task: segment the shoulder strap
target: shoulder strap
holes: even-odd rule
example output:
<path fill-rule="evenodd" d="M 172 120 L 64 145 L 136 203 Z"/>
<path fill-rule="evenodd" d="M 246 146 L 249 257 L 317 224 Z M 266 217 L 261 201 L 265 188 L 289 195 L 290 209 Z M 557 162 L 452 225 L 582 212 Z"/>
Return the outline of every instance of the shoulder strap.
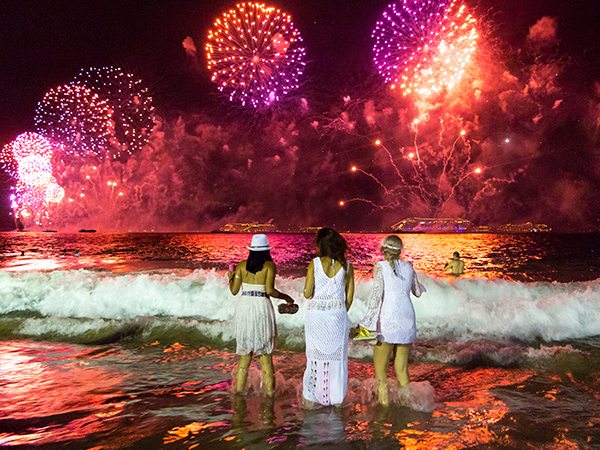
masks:
<path fill-rule="evenodd" d="M 317 257 L 313 259 L 313 265 L 315 270 L 316 270 L 318 266 L 322 272 L 323 271 L 322 264 L 322 263 L 319 257 Z"/>

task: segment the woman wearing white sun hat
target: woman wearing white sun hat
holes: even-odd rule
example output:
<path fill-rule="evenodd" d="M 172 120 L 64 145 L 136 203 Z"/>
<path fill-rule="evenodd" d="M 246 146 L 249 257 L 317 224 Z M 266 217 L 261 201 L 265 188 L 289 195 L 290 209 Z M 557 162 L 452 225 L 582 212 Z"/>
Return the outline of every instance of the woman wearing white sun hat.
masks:
<path fill-rule="evenodd" d="M 271 397 L 274 393 L 275 381 L 272 354 L 275 345 L 276 335 L 275 315 L 270 297 L 286 300 L 289 305 L 293 305 L 295 301 L 288 295 L 280 292 L 274 287 L 276 268 L 270 254 L 270 247 L 267 236 L 263 234 L 257 234 L 252 237 L 251 244 L 247 247 L 250 252 L 247 260 L 241 261 L 233 271 L 228 272 L 230 292 L 235 296 L 242 290 L 242 295 L 236 306 L 235 315 L 236 352 L 240 357 L 236 377 L 236 393 L 242 393 L 245 388 L 247 378 L 248 368 L 253 355 L 258 355 L 261 367 L 265 395 Z"/>

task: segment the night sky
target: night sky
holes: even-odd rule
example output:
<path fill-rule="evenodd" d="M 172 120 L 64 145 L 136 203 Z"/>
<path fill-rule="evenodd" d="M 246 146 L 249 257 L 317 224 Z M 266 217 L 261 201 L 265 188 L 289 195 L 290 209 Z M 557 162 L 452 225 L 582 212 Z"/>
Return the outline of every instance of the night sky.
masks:
<path fill-rule="evenodd" d="M 32 130 L 35 106 L 47 90 L 68 81 L 83 67 L 117 65 L 140 75 L 151 89 L 159 115 L 173 121 L 181 114 L 189 116 L 201 114 L 215 124 L 222 117 L 230 122 L 245 115 L 219 95 L 210 81 L 204 60 L 193 61 L 181 45 L 187 35 L 193 38 L 201 56 L 205 34 L 215 17 L 235 2 L 171 0 L 150 1 L 118 0 L 72 1 L 38 0 L 3 0 L 0 4 L 0 144 L 4 145 L 21 132 Z M 599 131 L 593 124 L 593 112 L 600 102 L 594 86 L 600 79 L 600 41 L 597 34 L 600 14 L 597 0 L 550 1 L 534 0 L 468 2 L 479 18 L 484 18 L 487 39 L 494 40 L 502 50 L 506 66 L 518 72 L 523 59 L 521 53 L 529 28 L 544 16 L 557 18 L 557 42 L 553 55 L 564 67 L 558 81 L 567 113 L 554 124 L 547 124 L 539 143 L 545 155 L 528 168 L 530 179 L 522 181 L 521 187 L 509 187 L 503 204 L 523 195 L 527 198 L 504 217 L 494 214 L 473 214 L 476 222 L 538 219 L 564 229 L 587 230 L 600 228 L 600 202 Z M 371 61 L 371 28 L 388 1 L 303 0 L 270 2 L 292 14 L 296 27 L 301 31 L 307 51 L 307 70 L 302 81 L 301 92 L 317 110 L 328 108 L 329 101 L 340 95 L 340 86 L 367 92 L 375 79 Z M 357 213 L 364 217 L 356 228 L 376 228 L 394 221 L 392 215 L 370 211 L 365 205 L 356 205 L 355 211 L 320 211 L 306 220 L 307 224 L 328 221 L 350 228 Z M 564 173 L 571 186 L 579 186 L 578 176 L 585 185 L 571 200 L 587 211 L 566 222 L 573 214 L 568 206 L 545 203 L 541 212 L 537 207 L 550 185 L 560 180 Z M 242 214 L 251 207 L 223 200 L 235 214 L 231 217 L 213 205 L 190 215 L 190 222 L 218 224 L 219 220 L 260 219 Z M 376 195 L 373 186 L 362 186 L 345 175 L 337 182 L 347 190 Z M 289 223 L 302 222 L 302 213 L 298 213 Z M 352 154 L 339 163 L 341 167 L 351 163 Z M 285 222 L 285 216 L 272 215 L 275 222 Z M 173 228 L 192 227 L 175 222 Z M 545 184 L 546 188 L 533 188 L 534 183 Z M 10 223 L 4 209 L 4 223 Z M 595 186 L 596 196 L 588 194 Z"/>

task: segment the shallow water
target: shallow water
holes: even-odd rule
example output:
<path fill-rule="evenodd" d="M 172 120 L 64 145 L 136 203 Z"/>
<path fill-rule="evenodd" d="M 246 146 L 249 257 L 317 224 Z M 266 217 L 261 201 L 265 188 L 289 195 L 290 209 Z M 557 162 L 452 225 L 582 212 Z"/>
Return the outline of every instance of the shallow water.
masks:
<path fill-rule="evenodd" d="M 266 400 L 254 392 L 241 399 L 230 394 L 231 372 L 235 366 L 235 355 L 227 351 L 176 345 L 167 347 L 157 344 L 142 347 L 121 345 L 83 347 L 71 344 L 6 341 L 0 349 L 3 372 L 0 393 L 0 444 L 9 446 L 28 445 L 48 446 L 60 444 L 75 448 L 156 447 L 193 448 L 198 445 L 210 448 L 251 448 L 334 445 L 341 448 L 395 448 L 399 445 L 408 448 L 523 448 L 528 445 L 537 448 L 591 448 L 600 442 L 598 377 L 590 374 L 577 375 L 559 370 L 520 368 L 450 366 L 438 363 L 416 363 L 410 368 L 413 379 L 426 379 L 436 388 L 437 404 L 432 414 L 399 407 L 381 408 L 370 402 L 365 388 L 372 379 L 371 364 L 359 361 L 350 361 L 350 390 L 345 407 L 305 411 L 299 406 L 298 389 L 304 359 L 301 353 L 279 352 L 275 358 L 278 386 L 275 401 Z M 253 370 L 250 385 L 258 389 L 257 369 Z"/>
<path fill-rule="evenodd" d="M 289 448 L 293 447 L 386 448 L 600 448 L 600 263 L 595 253 L 600 243 L 598 235 L 533 235 L 529 236 L 443 235 L 405 235 L 406 257 L 414 262 L 428 291 L 416 304 L 418 339 L 411 352 L 410 378 L 417 383 L 429 382 L 436 392 L 436 404 L 432 413 L 415 411 L 427 399 L 417 396 L 412 409 L 397 405 L 384 410 L 373 403 L 372 347 L 365 343 L 350 343 L 349 392 L 344 408 L 306 411 L 301 406 L 299 389 L 304 368 L 302 273 L 311 255 L 310 235 L 273 235 L 274 257 L 282 274 L 277 285 L 297 298 L 302 307 L 296 316 L 278 316 L 279 348 L 274 357 L 277 371 L 277 395 L 273 402 L 260 396 L 260 370 L 253 366 L 245 399 L 231 395 L 231 374 L 236 366 L 232 321 L 235 300 L 227 292 L 223 270 L 230 261 L 242 258 L 249 236 L 184 234 L 97 235 L 8 233 L 0 236 L 3 270 L 0 274 L 0 445 L 20 447 L 115 448 Z M 364 311 L 371 284 L 368 269 L 376 259 L 381 235 L 349 235 L 352 263 L 358 268 L 359 278 L 350 320 L 355 323 Z M 458 248 L 467 259 L 467 277 L 451 279 L 440 270 L 448 255 Z"/>
<path fill-rule="evenodd" d="M 69 269 L 85 268 L 115 272 L 134 272 L 151 270 L 190 269 L 213 269 L 226 270 L 229 263 L 246 258 L 249 235 L 222 234 L 150 233 L 91 234 L 71 233 L 0 233 L 0 266 L 6 270 L 17 271 Z M 437 277 L 446 277 L 443 267 L 454 251 L 459 251 L 466 262 L 466 277 L 497 278 L 519 281 L 585 281 L 600 278 L 600 234 L 541 234 L 504 235 L 480 234 L 448 234 L 444 235 L 412 234 L 401 235 L 405 245 L 404 258 L 413 262 L 418 271 Z M 314 255 L 312 234 L 276 234 L 269 237 L 273 246 L 272 254 L 280 272 L 285 275 L 303 276 L 307 264 Z M 379 247 L 385 234 L 347 234 L 350 251 L 349 259 L 361 275 L 365 275 L 380 258 Z"/>

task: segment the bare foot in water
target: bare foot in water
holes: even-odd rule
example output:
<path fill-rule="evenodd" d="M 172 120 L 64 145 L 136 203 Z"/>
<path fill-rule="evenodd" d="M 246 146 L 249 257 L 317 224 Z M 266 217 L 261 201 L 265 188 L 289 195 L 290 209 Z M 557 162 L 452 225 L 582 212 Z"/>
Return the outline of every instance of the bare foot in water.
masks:
<path fill-rule="evenodd" d="M 378 381 L 377 384 L 377 399 L 380 406 L 387 407 L 389 406 L 389 394 L 388 385 L 386 381 Z"/>
<path fill-rule="evenodd" d="M 303 405 L 305 409 L 310 410 L 314 409 L 315 407 L 315 403 L 310 401 L 306 399 L 303 400 Z"/>

